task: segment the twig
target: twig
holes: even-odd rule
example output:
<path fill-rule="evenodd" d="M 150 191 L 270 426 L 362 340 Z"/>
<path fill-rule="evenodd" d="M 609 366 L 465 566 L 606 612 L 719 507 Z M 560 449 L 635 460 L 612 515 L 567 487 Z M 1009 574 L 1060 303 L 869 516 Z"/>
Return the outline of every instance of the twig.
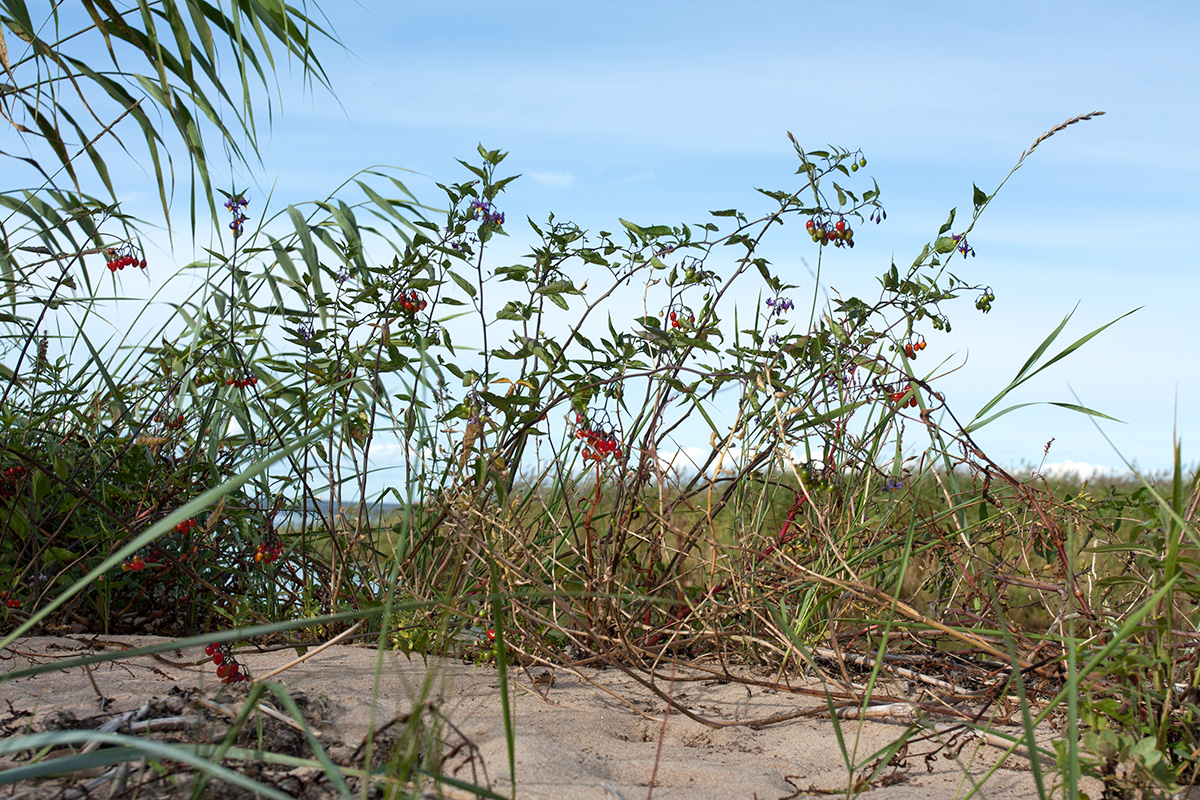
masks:
<path fill-rule="evenodd" d="M 973 691 L 946 681 L 905 668 L 889 664 L 885 661 L 882 667 L 899 676 L 927 684 L 959 696 L 974 697 L 986 693 Z M 843 653 L 842 658 L 856 665 L 874 669 L 877 662 L 875 658 L 864 655 L 849 653 Z M 831 660 L 836 660 L 836 654 L 832 651 L 822 648 L 815 648 L 811 651 L 817 656 Z"/>
<path fill-rule="evenodd" d="M 293 719 L 264 703 L 260 702 L 257 707 L 261 712 L 302 732 L 306 731 L 305 726 Z M 192 702 L 209 709 L 220 713 L 232 719 L 237 719 L 238 712 L 223 704 L 200 697 L 195 697 Z M 322 732 L 309 728 L 307 732 L 319 739 L 323 736 Z"/>
<path fill-rule="evenodd" d="M 325 643 L 304 654 L 283 666 L 255 679 L 258 682 L 265 681 L 317 655 L 323 651 L 350 636 L 365 622 L 360 620 L 344 632 Z"/>
<path fill-rule="evenodd" d="M 876 719 L 885 718 L 908 722 L 914 721 L 918 715 L 918 709 L 915 705 L 905 702 L 898 702 L 881 705 L 869 706 L 864 709 L 858 705 L 847 706 L 836 709 L 833 714 L 839 719 Z"/>

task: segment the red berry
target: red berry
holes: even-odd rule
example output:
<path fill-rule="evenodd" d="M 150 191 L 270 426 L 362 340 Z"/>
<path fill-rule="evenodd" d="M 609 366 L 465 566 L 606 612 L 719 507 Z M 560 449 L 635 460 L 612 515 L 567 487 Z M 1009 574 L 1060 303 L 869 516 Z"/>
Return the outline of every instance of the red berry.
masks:
<path fill-rule="evenodd" d="M 836 223 L 835 227 L 838 232 L 844 231 L 846 226 L 844 220 L 840 220 Z"/>
<path fill-rule="evenodd" d="M 148 265 L 146 260 L 142 259 L 139 263 L 139 267 L 142 269 L 146 269 Z"/>

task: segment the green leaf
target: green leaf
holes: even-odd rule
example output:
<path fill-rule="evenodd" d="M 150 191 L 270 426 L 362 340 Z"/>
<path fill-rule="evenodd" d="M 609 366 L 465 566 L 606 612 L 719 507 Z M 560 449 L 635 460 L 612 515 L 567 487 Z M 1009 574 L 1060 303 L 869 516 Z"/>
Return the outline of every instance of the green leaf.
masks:
<path fill-rule="evenodd" d="M 538 287 L 533 291 L 537 294 L 547 295 L 560 294 L 582 294 L 570 280 L 559 280 L 550 282 Z"/>
<path fill-rule="evenodd" d="M 940 237 L 934 242 L 933 247 L 934 251 L 938 253 L 948 253 L 954 250 L 956 243 L 952 237 Z"/>
<path fill-rule="evenodd" d="M 522 304 L 515 301 L 508 301 L 502 309 L 497 312 L 496 317 L 498 319 L 514 321 L 528 321 L 532 316 L 534 310 L 526 304 Z"/>
<path fill-rule="evenodd" d="M 977 185 L 973 185 L 973 204 L 976 209 L 978 209 L 986 204 L 990 200 L 990 196 L 983 192 Z"/>
<path fill-rule="evenodd" d="M 950 212 L 947 220 L 938 231 L 939 237 L 951 229 L 956 213 L 956 208 L 952 208 Z"/>
<path fill-rule="evenodd" d="M 449 271 L 450 276 L 459 287 L 472 298 L 476 297 L 477 291 L 476 287 L 469 281 L 465 278 L 452 271 Z"/>
<path fill-rule="evenodd" d="M 1042 342 L 1021 367 L 1008 385 L 980 409 L 964 430 L 969 433 L 979 429 L 992 420 L 1026 404 L 1011 407 L 991 416 L 984 417 L 1012 391 L 1046 369 L 1069 355 L 1103 331 L 1138 310 L 1133 309 L 1085 335 L 1066 347 L 1043 364 L 1034 369 L 1033 367 L 1055 341 L 1073 315 L 1074 310 L 1065 316 L 1059 324 Z M 1059 403 L 1053 403 L 1058 406 L 1105 418 L 1111 418 L 1085 407 Z"/>

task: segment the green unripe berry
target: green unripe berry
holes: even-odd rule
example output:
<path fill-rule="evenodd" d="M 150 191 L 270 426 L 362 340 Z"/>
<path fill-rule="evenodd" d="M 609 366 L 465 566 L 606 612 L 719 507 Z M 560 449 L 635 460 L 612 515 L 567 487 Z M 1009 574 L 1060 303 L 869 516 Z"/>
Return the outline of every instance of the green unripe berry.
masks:
<path fill-rule="evenodd" d="M 859 166 L 865 168 L 867 164 L 867 161 L 864 156 L 863 158 L 861 158 L 859 162 Z"/>
<path fill-rule="evenodd" d="M 859 168 L 858 164 L 856 163 L 852 163 L 850 168 L 852 172 L 856 172 Z"/>

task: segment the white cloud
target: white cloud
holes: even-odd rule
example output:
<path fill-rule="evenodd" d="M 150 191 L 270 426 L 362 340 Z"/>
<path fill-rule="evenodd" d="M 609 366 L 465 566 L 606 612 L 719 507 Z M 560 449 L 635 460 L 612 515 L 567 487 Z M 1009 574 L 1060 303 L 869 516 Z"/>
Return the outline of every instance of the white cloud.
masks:
<path fill-rule="evenodd" d="M 1065 460 L 1060 462 L 1044 465 L 1039 472 L 1049 477 L 1064 478 L 1074 476 L 1082 480 L 1090 480 L 1101 477 L 1110 477 L 1120 474 L 1124 471 L 1110 466 L 1097 465 L 1069 460 Z"/>
<path fill-rule="evenodd" d="M 548 188 L 561 189 L 569 188 L 575 182 L 575 175 L 568 172 L 561 172 L 554 171 L 550 172 L 529 172 L 527 176 L 540 185 Z"/>

